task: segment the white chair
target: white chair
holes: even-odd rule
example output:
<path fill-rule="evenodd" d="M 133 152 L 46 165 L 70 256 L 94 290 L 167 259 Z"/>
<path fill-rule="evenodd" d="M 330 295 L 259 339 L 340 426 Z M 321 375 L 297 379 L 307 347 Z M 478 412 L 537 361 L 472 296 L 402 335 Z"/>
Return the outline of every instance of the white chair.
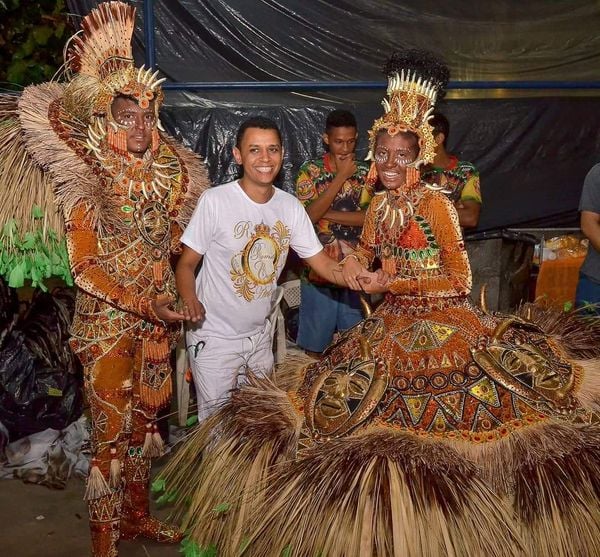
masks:
<path fill-rule="evenodd" d="M 286 332 L 284 315 L 281 309 L 281 304 L 280 302 L 276 315 L 275 334 L 276 338 L 275 363 L 278 364 L 282 362 L 286 355 L 287 351 Z M 301 295 L 300 279 L 294 279 L 286 282 L 277 287 L 282 289 L 282 299 L 286 304 L 288 309 L 300 307 Z"/>
<path fill-rule="evenodd" d="M 185 341 L 185 331 L 176 347 L 176 382 L 178 418 L 178 425 L 182 427 L 186 426 L 188 415 L 190 396 L 190 384 L 186 378 L 187 370 L 189 369 L 188 356 Z"/>

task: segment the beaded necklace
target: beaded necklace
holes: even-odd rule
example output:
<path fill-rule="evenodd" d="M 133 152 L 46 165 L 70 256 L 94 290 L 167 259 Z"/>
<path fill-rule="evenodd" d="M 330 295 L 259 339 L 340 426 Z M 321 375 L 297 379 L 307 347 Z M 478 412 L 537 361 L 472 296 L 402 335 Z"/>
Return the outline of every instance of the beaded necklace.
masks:
<path fill-rule="evenodd" d="M 425 193 L 425 189 L 419 182 L 408 189 L 398 188 L 395 190 L 386 190 L 375 194 L 375 198 L 372 203 L 374 209 L 378 215 L 379 229 L 384 239 L 389 241 L 396 240 L 404 233 L 412 216 L 415 214 L 415 207 L 419 204 Z"/>

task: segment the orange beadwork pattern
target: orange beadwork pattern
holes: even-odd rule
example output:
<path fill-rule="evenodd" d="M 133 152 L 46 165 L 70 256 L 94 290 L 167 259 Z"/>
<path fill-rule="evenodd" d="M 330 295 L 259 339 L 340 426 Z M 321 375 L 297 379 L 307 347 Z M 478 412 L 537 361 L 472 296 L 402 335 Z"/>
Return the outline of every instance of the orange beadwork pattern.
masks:
<path fill-rule="evenodd" d="M 90 216 L 91 208 L 80 202 L 67 216 L 67 247 L 76 283 L 79 287 L 71 343 L 85 366 L 109 352 L 114 344 L 111 340 L 125 334 L 141 341 L 149 352 L 142 367 L 142 399 L 148 408 L 154 410 L 167 403 L 171 393 L 169 353 L 180 327 L 168 327 L 156 317 L 151 302 L 159 296 L 176 296 L 173 272 L 169 262 L 172 248 L 179 249 L 180 227 L 170 225 L 180 210 L 187 187 L 181 161 L 167 144 L 161 143 L 156 156 L 139 159 L 127 155 L 120 158 L 109 148 L 103 145 L 104 159 L 100 168 L 106 187 L 114 189 L 111 199 L 114 208 L 110 227 L 98 228 Z M 93 166 L 99 163 L 73 139 L 71 143 L 78 153 Z M 68 135 L 69 129 L 56 117 L 54 125 Z M 170 186 L 165 189 L 164 184 L 168 177 Z M 154 177 L 157 167 L 162 171 Z"/>
<path fill-rule="evenodd" d="M 289 395 L 297 410 L 307 412 L 308 433 L 315 442 L 322 438 L 321 431 L 332 437 L 356 426 L 354 414 L 367 403 L 372 410 L 370 417 L 360 419 L 361 427 L 376 424 L 424 435 L 480 443 L 498 440 L 517 430 L 561 415 L 572 408 L 569 396 L 562 396 L 570 387 L 577 388 L 578 367 L 569 362 L 559 346 L 539 332 L 516 333 L 511 327 L 498 328 L 500 320 L 484 314 L 473 306 L 467 297 L 471 284 L 471 274 L 455 210 L 443 194 L 423 188 L 421 196 L 415 194 L 412 215 L 409 222 L 399 224 L 396 237 L 384 203 L 373 203 L 368 210 L 357 257 L 361 261 L 380 258 L 384 269 L 393 268 L 396 274 L 385 300 L 370 317 L 346 333 L 323 354 L 323 358 L 307 369 L 304 383 L 297 394 Z M 533 358 L 544 359 L 556 367 L 556 376 L 564 377 L 558 382 L 549 372 L 548 384 L 558 383 L 543 396 L 527 397 L 535 386 L 519 382 L 525 381 Z M 386 371 L 386 386 L 383 393 L 366 379 L 367 375 L 356 378 L 356 369 L 371 369 L 372 361 Z M 306 408 L 306 401 L 328 400 L 324 408 L 316 403 Z M 516 369 L 520 370 L 520 376 L 510 374 Z M 522 371 L 514 362 L 521 362 Z"/>
<path fill-rule="evenodd" d="M 411 221 L 402 237 L 402 246 L 407 249 L 412 249 L 427 248 L 429 244 L 423 231 L 415 221 Z"/>

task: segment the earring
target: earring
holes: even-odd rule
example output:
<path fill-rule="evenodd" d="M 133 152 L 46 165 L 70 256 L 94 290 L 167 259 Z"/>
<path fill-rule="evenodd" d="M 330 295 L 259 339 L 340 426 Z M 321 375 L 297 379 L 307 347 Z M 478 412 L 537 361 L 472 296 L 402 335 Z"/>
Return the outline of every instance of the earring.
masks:
<path fill-rule="evenodd" d="M 157 128 L 155 127 L 152 132 L 152 138 L 151 147 L 152 153 L 156 153 L 160 145 L 160 136 Z"/>
<path fill-rule="evenodd" d="M 414 166 L 408 166 L 407 169 L 406 182 L 409 187 L 414 185 L 420 182 L 420 170 Z"/>
<path fill-rule="evenodd" d="M 375 164 L 375 162 L 372 162 L 368 172 L 365 180 L 367 184 L 372 186 L 373 185 L 377 182 L 378 176 Z"/>
<path fill-rule="evenodd" d="M 127 130 L 118 129 L 115 131 L 111 125 L 108 130 L 107 138 L 107 142 L 110 148 L 114 151 L 121 154 L 127 154 Z"/>

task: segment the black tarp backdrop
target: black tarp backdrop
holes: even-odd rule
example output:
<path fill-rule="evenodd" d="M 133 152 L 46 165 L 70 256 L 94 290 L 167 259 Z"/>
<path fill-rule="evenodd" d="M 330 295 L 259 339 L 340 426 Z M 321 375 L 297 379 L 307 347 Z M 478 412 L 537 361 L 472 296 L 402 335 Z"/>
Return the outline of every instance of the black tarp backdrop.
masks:
<path fill-rule="evenodd" d="M 445 57 L 452 71 L 452 80 L 550 80 L 591 81 L 600 80 L 600 6 L 596 1 L 572 0 L 523 2 L 502 0 L 474 5 L 469 1 L 440 2 L 429 0 L 402 3 L 378 0 L 329 1 L 321 0 L 183 0 L 153 1 L 157 68 L 173 82 L 308 80 L 319 81 L 381 81 L 380 67 L 391 50 L 406 47 L 425 47 Z M 532 98 L 448 99 L 440 106 L 452 123 L 449 145 L 461 158 L 474 162 L 481 171 L 484 202 L 479 229 L 484 230 L 516 226 L 566 226 L 577 222 L 577 206 L 584 175 L 600 158 L 600 97 L 551 96 Z M 366 130 L 381 111 L 382 90 L 277 91 L 237 90 L 168 92 L 163 114 L 164 125 L 174 135 L 206 157 L 212 181 L 220 183 L 237 176 L 230 151 L 238 124 L 251 114 L 267 114 L 281 123 L 287 152 L 278 185 L 292 192 L 295 169 L 306 159 L 317 155 L 322 149 L 320 138 L 325 115 L 331 109 L 344 106 L 356 112 L 361 130 L 359 154 L 366 154 Z M 142 22 L 143 1 L 137 1 L 139 22 L 133 47 L 139 65 L 144 61 L 144 38 Z M 67 0 L 71 13 L 81 16 L 99 3 L 93 0 Z"/>

